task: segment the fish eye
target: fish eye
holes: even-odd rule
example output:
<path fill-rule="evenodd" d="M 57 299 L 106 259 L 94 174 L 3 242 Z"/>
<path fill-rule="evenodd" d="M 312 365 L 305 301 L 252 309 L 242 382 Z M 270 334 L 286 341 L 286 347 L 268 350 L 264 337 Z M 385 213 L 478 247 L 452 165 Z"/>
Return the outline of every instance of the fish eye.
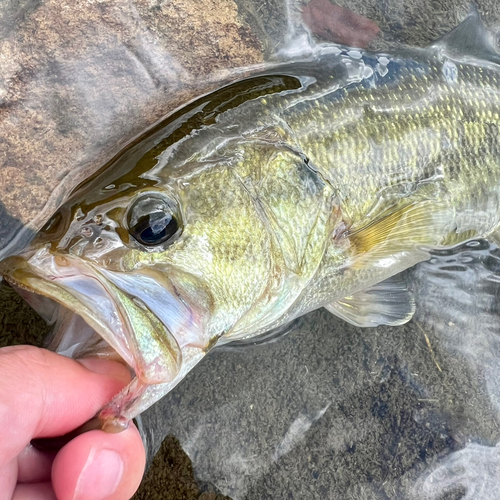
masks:
<path fill-rule="evenodd" d="M 147 247 L 151 247 L 175 241 L 182 231 L 181 220 L 176 202 L 168 198 L 158 194 L 147 193 L 134 201 L 128 212 L 127 219 L 128 229 L 133 238 L 141 244 Z"/>

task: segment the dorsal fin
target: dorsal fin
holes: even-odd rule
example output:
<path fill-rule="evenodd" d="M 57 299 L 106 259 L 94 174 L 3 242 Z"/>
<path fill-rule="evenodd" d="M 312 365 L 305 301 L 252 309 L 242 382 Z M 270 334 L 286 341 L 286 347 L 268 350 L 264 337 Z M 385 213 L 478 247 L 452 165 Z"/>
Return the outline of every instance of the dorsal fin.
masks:
<path fill-rule="evenodd" d="M 485 28 L 478 11 L 475 6 L 471 6 L 470 12 L 463 22 L 447 34 L 432 44 L 430 48 L 435 48 L 450 58 L 458 60 L 466 60 L 473 58 L 500 64 L 500 55 L 496 50 L 491 34 Z"/>

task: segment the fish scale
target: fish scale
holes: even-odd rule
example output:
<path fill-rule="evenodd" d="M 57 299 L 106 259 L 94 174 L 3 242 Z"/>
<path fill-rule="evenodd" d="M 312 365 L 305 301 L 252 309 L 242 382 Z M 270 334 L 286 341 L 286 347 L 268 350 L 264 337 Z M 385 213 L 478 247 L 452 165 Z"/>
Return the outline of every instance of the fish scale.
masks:
<path fill-rule="evenodd" d="M 500 91 L 491 84 L 498 84 L 499 76 L 496 72 L 473 66 L 457 65 L 458 80 L 452 87 L 444 81 L 440 68 L 435 62 L 425 75 L 410 74 L 406 76 L 412 81 L 400 83 L 393 88 L 371 90 L 359 85 L 350 88 L 341 100 L 334 93 L 319 97 L 315 102 L 306 101 L 300 106 L 284 106 L 281 115 L 292 131 L 303 152 L 334 186 L 341 186 L 338 190 L 347 207 L 346 211 L 354 226 L 360 224 L 382 189 L 399 184 L 424 182 L 435 175 L 443 175 L 443 188 L 453 192 L 453 205 L 460 211 L 464 201 L 468 203 L 478 190 L 485 192 L 498 177 L 499 162 L 487 161 L 482 168 L 477 159 L 483 157 L 480 150 L 486 148 L 495 155 L 499 148 L 498 125 L 500 121 Z M 444 160 L 450 153 L 449 148 L 453 148 L 453 161 Z M 414 105 L 415 94 L 419 96 L 418 107 Z M 382 113 L 375 111 L 381 108 L 388 110 Z M 467 189 L 472 183 L 474 191 Z"/>

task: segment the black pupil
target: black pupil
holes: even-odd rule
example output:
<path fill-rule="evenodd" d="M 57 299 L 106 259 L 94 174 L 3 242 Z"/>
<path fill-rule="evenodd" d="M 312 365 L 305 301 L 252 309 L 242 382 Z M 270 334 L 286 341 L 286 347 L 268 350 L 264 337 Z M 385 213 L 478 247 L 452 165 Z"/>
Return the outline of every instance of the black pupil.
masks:
<path fill-rule="evenodd" d="M 131 230 L 133 236 L 140 242 L 146 245 L 156 245 L 164 242 L 173 236 L 174 236 L 178 229 L 178 225 L 175 217 L 170 214 L 159 212 L 160 213 L 149 214 L 140 218 L 135 226 Z"/>
<path fill-rule="evenodd" d="M 138 242 L 146 246 L 154 246 L 166 242 L 180 232 L 179 229 L 179 220 L 176 216 L 177 212 L 175 202 L 168 199 L 153 195 L 148 195 L 136 200 L 129 213 L 128 222 L 129 232 Z"/>

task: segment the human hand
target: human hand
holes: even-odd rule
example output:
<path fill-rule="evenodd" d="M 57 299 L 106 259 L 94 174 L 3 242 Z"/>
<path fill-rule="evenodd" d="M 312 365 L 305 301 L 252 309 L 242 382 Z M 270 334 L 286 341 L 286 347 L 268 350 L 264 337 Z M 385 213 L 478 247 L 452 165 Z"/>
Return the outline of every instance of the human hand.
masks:
<path fill-rule="evenodd" d="M 140 436 L 134 425 L 119 434 L 110 434 L 96 429 L 79 435 L 67 444 L 56 454 L 39 451 L 29 444 L 33 438 L 61 436 L 76 428 L 94 416 L 100 408 L 130 381 L 128 370 L 122 365 L 116 362 L 97 359 L 89 359 L 79 362 L 42 349 L 26 346 L 0 348 L 0 500 L 128 500 L 136 490 L 141 480 L 145 465 L 145 453 Z"/>

